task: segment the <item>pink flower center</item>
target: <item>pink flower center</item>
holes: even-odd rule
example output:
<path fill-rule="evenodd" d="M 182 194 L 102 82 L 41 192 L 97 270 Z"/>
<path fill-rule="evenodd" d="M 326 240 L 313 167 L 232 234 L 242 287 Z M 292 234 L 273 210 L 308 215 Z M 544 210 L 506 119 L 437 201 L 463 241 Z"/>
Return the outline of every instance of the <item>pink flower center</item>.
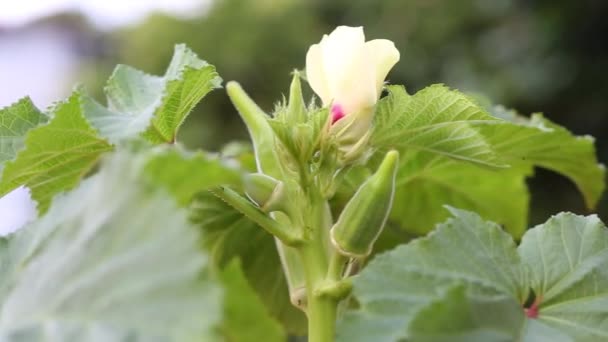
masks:
<path fill-rule="evenodd" d="M 536 298 L 529 308 L 524 308 L 525 315 L 529 318 L 535 319 L 538 318 L 540 308 L 539 308 L 541 300 L 540 298 Z"/>
<path fill-rule="evenodd" d="M 331 118 L 331 122 L 332 126 L 334 124 L 345 116 L 345 114 L 341 105 L 337 104 L 334 104 L 331 108 L 331 113 L 332 117 Z"/>

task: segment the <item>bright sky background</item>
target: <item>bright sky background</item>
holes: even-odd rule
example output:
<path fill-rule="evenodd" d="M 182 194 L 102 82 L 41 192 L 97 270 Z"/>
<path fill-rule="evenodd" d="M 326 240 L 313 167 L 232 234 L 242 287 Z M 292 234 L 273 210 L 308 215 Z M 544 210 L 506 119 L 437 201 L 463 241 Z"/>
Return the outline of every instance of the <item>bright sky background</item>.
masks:
<path fill-rule="evenodd" d="M 23 187 L 19 187 L 10 193 L 0 198 L 0 236 L 4 236 L 15 231 L 36 218 L 37 214 L 36 203 L 31 198 L 29 190 Z"/>
<path fill-rule="evenodd" d="M 198 15 L 211 4 L 211 0 L 0 0 L 0 26 L 20 26 L 38 18 L 69 10 L 75 10 L 80 11 L 88 17 L 96 25 L 102 29 L 108 29 L 132 23 L 143 18 L 151 11 L 159 10 L 180 16 Z"/>

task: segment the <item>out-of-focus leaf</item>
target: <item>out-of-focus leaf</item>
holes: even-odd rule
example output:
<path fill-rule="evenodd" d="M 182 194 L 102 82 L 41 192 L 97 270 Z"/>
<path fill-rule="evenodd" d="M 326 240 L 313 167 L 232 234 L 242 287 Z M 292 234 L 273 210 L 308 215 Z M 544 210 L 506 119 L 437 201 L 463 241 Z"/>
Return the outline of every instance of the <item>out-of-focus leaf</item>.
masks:
<path fill-rule="evenodd" d="M 241 181 L 241 176 L 238 170 L 229 166 L 227 162 L 217 157 L 201 152 L 191 153 L 178 148 L 165 148 L 165 149 L 151 156 L 146 164 L 145 171 L 147 176 L 157 184 L 165 187 L 176 199 L 180 205 L 188 205 L 197 193 L 215 186 L 224 185 L 239 185 Z"/>
<path fill-rule="evenodd" d="M 191 208 L 193 213 L 192 219 L 204 232 L 204 244 L 208 250 L 213 261 L 221 267 L 225 267 L 234 257 L 239 257 L 242 263 L 242 269 L 250 284 L 262 300 L 270 314 L 282 323 L 287 332 L 298 335 L 303 335 L 306 331 L 306 318 L 304 314 L 293 306 L 290 301 L 287 285 L 276 249 L 274 238 L 234 209 L 209 193 L 204 192 L 198 195 Z"/>
<path fill-rule="evenodd" d="M 221 293 L 218 287 L 207 275 L 207 259 L 198 246 L 198 234 L 188 221 L 185 210 L 178 209 L 174 201 L 162 191 L 141 180 L 141 161 L 134 161 L 132 154 L 120 153 L 103 165 L 99 173 L 84 182 L 76 189 L 57 198 L 41 219 L 5 239 L 0 241 L 0 341 L 175 341 L 214 340 L 214 327 L 221 318 Z"/>
<path fill-rule="evenodd" d="M 224 318 L 222 327 L 222 331 L 227 341 L 236 342 L 258 342 L 262 341 L 275 342 L 282 342 L 286 341 L 286 335 L 281 325 L 273 318 L 269 314 L 265 306 L 249 283 L 242 271 L 239 260 L 235 259 L 224 267 L 221 273 L 222 282 L 225 288 L 224 305 Z"/>

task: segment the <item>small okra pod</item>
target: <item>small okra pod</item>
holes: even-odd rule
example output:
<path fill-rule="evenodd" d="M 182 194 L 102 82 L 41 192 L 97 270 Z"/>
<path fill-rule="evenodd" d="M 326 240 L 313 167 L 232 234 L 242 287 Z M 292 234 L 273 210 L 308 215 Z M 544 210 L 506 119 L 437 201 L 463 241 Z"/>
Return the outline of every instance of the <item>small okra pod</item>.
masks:
<path fill-rule="evenodd" d="M 284 187 L 284 183 L 262 173 L 253 173 L 245 176 L 244 181 L 245 192 L 249 199 L 259 206 L 263 212 L 282 211 L 286 211 L 286 196 Z"/>
<path fill-rule="evenodd" d="M 332 244 L 341 254 L 351 257 L 365 257 L 371 253 L 373 245 L 383 229 L 391 209 L 394 194 L 395 180 L 399 155 L 397 151 L 392 150 L 387 153 L 377 171 L 362 184 L 346 205 L 330 232 Z"/>

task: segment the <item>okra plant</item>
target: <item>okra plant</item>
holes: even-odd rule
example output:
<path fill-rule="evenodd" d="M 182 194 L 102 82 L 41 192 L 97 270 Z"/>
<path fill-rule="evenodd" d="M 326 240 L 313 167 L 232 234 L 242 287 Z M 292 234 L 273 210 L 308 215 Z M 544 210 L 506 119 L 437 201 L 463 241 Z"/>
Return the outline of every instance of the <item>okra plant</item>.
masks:
<path fill-rule="evenodd" d="M 608 230 L 596 215 L 557 214 L 541 225 L 527 229 L 529 196 L 525 181 L 537 166 L 558 172 L 573 181 L 591 211 L 604 191 L 605 169 L 596 159 L 593 138 L 576 136 L 537 113 L 528 117 L 438 84 L 411 94 L 402 85 L 388 85 L 386 77 L 401 55 L 391 40 L 365 40 L 362 28 L 340 26 L 308 49 L 304 71 L 294 71 L 288 93 L 271 113 L 264 112 L 235 80 L 225 84 L 225 90 L 249 131 L 251 143 L 231 143 L 218 152 L 187 149 L 180 144 L 178 132 L 193 107 L 208 93 L 223 86 L 216 69 L 179 44 L 164 76 L 152 76 L 127 66 L 118 66 L 105 85 L 106 101 L 103 105 L 78 86 L 67 99 L 41 111 L 27 97 L 0 111 L 0 195 L 27 191 L 37 206 L 37 217 L 0 239 L 0 341 L 302 341 L 573 341 L 608 341 Z M 309 99 L 302 94 L 307 84 L 315 94 Z"/>

